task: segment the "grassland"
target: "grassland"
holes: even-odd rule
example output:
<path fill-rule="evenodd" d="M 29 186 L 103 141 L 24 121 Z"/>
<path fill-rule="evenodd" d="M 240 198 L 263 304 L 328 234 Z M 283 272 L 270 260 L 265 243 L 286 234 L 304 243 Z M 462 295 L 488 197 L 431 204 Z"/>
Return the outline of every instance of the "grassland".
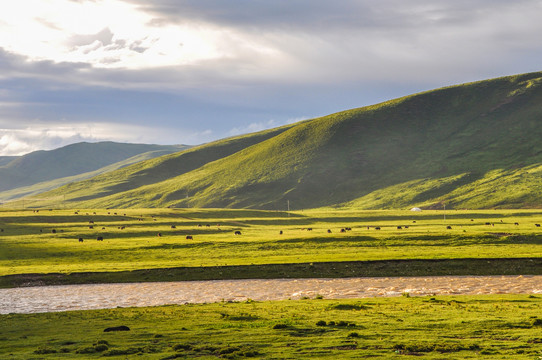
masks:
<path fill-rule="evenodd" d="M 534 225 L 542 223 L 542 212 L 536 210 L 432 211 L 362 211 L 325 209 L 291 213 L 267 211 L 206 209 L 42 210 L 0 211 L 0 286 L 12 286 L 25 281 L 21 275 L 16 282 L 11 276 L 25 274 L 63 274 L 88 273 L 73 282 L 106 282 L 150 280 L 168 280 L 276 277 L 322 277 L 398 275 L 488 274 L 490 270 L 502 274 L 541 273 L 542 229 Z M 495 266 L 489 266 L 481 259 L 494 259 Z M 96 240 L 101 235 L 104 241 Z"/>
<path fill-rule="evenodd" d="M 58 313 L 0 315 L 0 357 L 7 359 L 78 359 L 107 358 L 120 359 L 131 358 L 154 359 L 237 359 L 250 358 L 273 359 L 357 359 L 361 358 L 398 359 L 420 357 L 424 359 L 539 359 L 542 355 L 542 297 L 530 295 L 495 295 L 491 296 L 456 296 L 379 298 L 348 300 L 311 299 L 292 301 L 195 304 L 146 308 L 121 308 L 91 311 L 74 311 Z M 130 331 L 104 332 L 107 327 L 127 326 Z"/>

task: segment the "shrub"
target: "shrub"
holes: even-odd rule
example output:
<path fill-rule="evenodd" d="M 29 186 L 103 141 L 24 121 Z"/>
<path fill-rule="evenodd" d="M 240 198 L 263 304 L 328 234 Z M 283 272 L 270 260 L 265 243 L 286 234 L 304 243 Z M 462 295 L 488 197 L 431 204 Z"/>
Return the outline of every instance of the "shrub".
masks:
<path fill-rule="evenodd" d="M 273 329 L 284 329 L 288 328 L 288 325 L 284 324 L 275 324 L 273 327 Z"/>
<path fill-rule="evenodd" d="M 190 350 L 192 349 L 192 345 L 188 344 L 177 344 L 173 346 L 173 349 L 176 351 L 181 351 L 181 350 L 185 351 Z"/>
<path fill-rule="evenodd" d="M 38 349 L 33 352 L 36 354 L 50 354 L 57 353 L 57 350 L 47 347 L 39 347 Z"/>
<path fill-rule="evenodd" d="M 350 333 L 349 333 L 347 337 L 350 338 L 358 338 L 361 336 L 356 332 L 352 332 Z"/>
<path fill-rule="evenodd" d="M 321 320 L 317 322 L 316 325 L 317 326 L 326 326 L 327 324 L 325 321 Z"/>
<path fill-rule="evenodd" d="M 108 350 L 108 346 L 105 344 L 101 344 L 94 346 L 95 351 L 98 352 L 102 352 Z"/>

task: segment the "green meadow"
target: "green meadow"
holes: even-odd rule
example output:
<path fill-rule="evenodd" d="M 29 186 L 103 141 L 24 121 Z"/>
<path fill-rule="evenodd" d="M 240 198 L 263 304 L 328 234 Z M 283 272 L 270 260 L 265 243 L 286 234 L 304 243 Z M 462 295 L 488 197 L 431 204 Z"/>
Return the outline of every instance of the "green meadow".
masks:
<path fill-rule="evenodd" d="M 7 359 L 90 359 L 95 358 L 132 359 L 242 359 L 247 358 L 270 359 L 353 359 L 366 358 L 389 359 L 539 359 L 542 355 L 542 297 L 530 295 L 456 296 L 410 297 L 406 293 L 403 297 L 344 300 L 311 299 L 292 301 L 259 302 L 251 301 L 236 303 L 193 304 L 144 308 L 129 308 L 20 315 L 16 314 L 0 315 L 0 358 Z M 103 332 L 107 327 L 127 326 L 129 331 Z"/>
<path fill-rule="evenodd" d="M 465 274 L 541 274 L 542 249 L 541 210 L 364 211 L 329 209 L 289 212 L 212 209 L 1 209 L 0 214 L 0 287 L 41 284 L 282 277 L 321 277 Z M 259 358 L 266 359 L 409 358 L 421 356 L 425 359 L 539 359 L 542 355 L 542 301 L 539 295 L 446 296 L 413 297 L 405 293 L 403 297 L 343 300 L 313 299 L 262 302 L 217 303 L 35 314 L 0 314 L 0 358 L 15 359 L 139 358 L 144 359 L 226 359 Z M 127 326 L 131 331 L 103 332 L 107 327 Z"/>
<path fill-rule="evenodd" d="M 542 223 L 542 212 L 535 210 L 413 211 L 363 211 L 327 209 L 289 212 L 210 209 L 136 209 L 26 210 L 16 211 L 7 209 L 0 211 L 0 276 L 41 273 L 113 272 L 184 267 L 198 270 L 214 267 L 237 266 L 266 266 L 272 264 L 310 264 L 400 260 L 541 258 L 542 253 L 542 228 L 534 225 Z M 100 235 L 104 241 L 96 240 Z"/>

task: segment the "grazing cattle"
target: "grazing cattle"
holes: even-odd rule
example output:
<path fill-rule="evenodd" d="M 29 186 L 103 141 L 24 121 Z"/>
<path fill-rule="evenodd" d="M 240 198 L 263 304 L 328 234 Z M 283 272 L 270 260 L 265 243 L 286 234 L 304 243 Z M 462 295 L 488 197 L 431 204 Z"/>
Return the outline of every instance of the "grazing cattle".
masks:
<path fill-rule="evenodd" d="M 329 229 L 328 228 L 327 233 L 331 233 L 333 232 Z"/>
<path fill-rule="evenodd" d="M 89 224 L 94 224 L 94 221 L 89 221 Z"/>
<path fill-rule="evenodd" d="M 370 228 L 370 226 L 367 226 L 367 230 L 371 229 Z"/>
<path fill-rule="evenodd" d="M 105 230 L 107 228 L 103 227 L 102 226 L 102 230 Z"/>
<path fill-rule="evenodd" d="M 206 227 L 210 227 L 210 224 L 206 224 Z"/>
<path fill-rule="evenodd" d="M 177 226 L 173 225 L 172 224 L 171 229 L 176 229 L 176 227 Z"/>
<path fill-rule="evenodd" d="M 103 241 L 103 237 L 102 236 L 98 236 L 97 239 L 97 241 Z"/>
<path fill-rule="evenodd" d="M 536 227 L 540 227 L 542 225 L 539 224 L 535 224 Z"/>
<path fill-rule="evenodd" d="M 241 232 L 239 231 L 235 231 L 234 234 L 237 235 L 241 235 Z"/>
<path fill-rule="evenodd" d="M 282 229 L 281 231 L 280 229 L 279 234 L 282 235 L 283 233 Z"/>
<path fill-rule="evenodd" d="M 448 225 L 446 228 L 447 229 L 451 230 L 452 228 L 452 227 Z"/>
<path fill-rule="evenodd" d="M 200 224 L 198 224 L 198 227 L 202 227 L 202 225 Z"/>
<path fill-rule="evenodd" d="M 93 212 L 94 215 L 96 215 L 96 212 Z"/>
<path fill-rule="evenodd" d="M 402 229 L 402 226 L 397 226 L 398 231 L 399 230 Z"/>
<path fill-rule="evenodd" d="M 186 238 L 186 240 L 193 240 L 193 236 L 189 235 L 187 235 Z"/>
<path fill-rule="evenodd" d="M 515 222 L 514 225 L 519 226 L 519 223 L 517 222 Z"/>
<path fill-rule="evenodd" d="M 310 228 L 307 228 L 307 231 L 312 231 L 314 229 Z"/>
<path fill-rule="evenodd" d="M 485 225 L 491 225 L 491 223 L 490 222 L 486 222 Z"/>
<path fill-rule="evenodd" d="M 157 236 L 160 237 L 163 235 L 160 233 L 158 233 Z"/>
<path fill-rule="evenodd" d="M 77 215 L 78 215 L 78 214 L 77 210 L 76 212 L 73 213 Z"/>
<path fill-rule="evenodd" d="M 79 242 L 83 242 L 84 241 L 83 238 L 79 238 L 78 240 Z"/>
<path fill-rule="evenodd" d="M 87 228 L 92 229 L 94 228 L 94 227 L 92 225 Z"/>
<path fill-rule="evenodd" d="M 381 230 L 381 228 L 379 227 L 375 227 L 375 230 Z"/>
<path fill-rule="evenodd" d="M 408 229 L 410 227 L 408 226 L 404 226 L 405 229 Z"/>
<path fill-rule="evenodd" d="M 413 223 L 416 223 L 416 221 L 413 221 Z"/>
<path fill-rule="evenodd" d="M 346 227 L 345 229 L 346 231 L 350 231 L 353 229 L 350 227 Z"/>
<path fill-rule="evenodd" d="M 55 231 L 57 230 L 53 229 L 51 231 L 53 234 L 57 232 Z"/>
<path fill-rule="evenodd" d="M 346 231 L 343 227 L 340 231 L 341 233 L 345 233 Z"/>
<path fill-rule="evenodd" d="M 469 220 L 472 222 L 475 220 L 471 219 Z"/>

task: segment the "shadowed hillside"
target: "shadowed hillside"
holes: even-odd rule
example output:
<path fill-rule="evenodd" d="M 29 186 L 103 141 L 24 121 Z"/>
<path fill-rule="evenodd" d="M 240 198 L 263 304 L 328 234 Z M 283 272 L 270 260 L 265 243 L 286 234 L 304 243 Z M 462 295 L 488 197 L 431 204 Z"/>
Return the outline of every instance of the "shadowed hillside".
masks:
<path fill-rule="evenodd" d="M 542 195 L 540 191 L 542 163 L 542 106 L 542 73 L 531 73 L 449 87 L 417 94 L 362 108 L 350 110 L 307 121 L 277 130 L 250 135 L 252 141 L 219 156 L 211 156 L 217 145 L 200 147 L 136 165 L 137 171 L 123 169 L 83 183 L 60 188 L 48 195 L 61 194 L 78 206 L 107 207 L 223 207 L 285 209 L 287 200 L 293 209 L 339 205 L 360 208 L 402 208 L 416 206 L 439 208 L 444 200 L 449 207 L 533 207 L 542 205 Z"/>
<path fill-rule="evenodd" d="M 171 146 L 140 144 L 132 144 L 108 142 L 89 143 L 83 142 L 48 151 L 38 151 L 17 157 L 0 157 L 0 191 L 4 191 L 32 185 L 39 183 L 82 174 L 106 168 L 102 171 L 108 171 L 107 167 L 116 163 L 121 163 L 117 167 L 145 159 L 183 150 L 188 146 L 178 145 Z"/>

